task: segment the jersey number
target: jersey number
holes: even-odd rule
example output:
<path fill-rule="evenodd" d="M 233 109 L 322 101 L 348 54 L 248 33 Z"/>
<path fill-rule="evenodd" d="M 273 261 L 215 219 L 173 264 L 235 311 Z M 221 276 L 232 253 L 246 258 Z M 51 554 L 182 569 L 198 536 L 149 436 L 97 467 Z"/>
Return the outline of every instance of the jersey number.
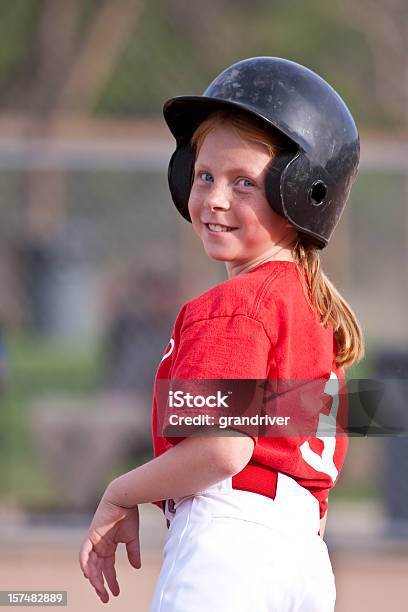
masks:
<path fill-rule="evenodd" d="M 331 409 L 329 415 L 320 414 L 316 437 L 322 441 L 324 446 L 321 456 L 311 449 L 309 442 L 305 441 L 300 447 L 301 454 L 305 462 L 318 472 L 323 472 L 330 476 L 334 484 L 338 475 L 338 471 L 334 463 L 334 455 L 336 444 L 336 432 L 335 428 L 339 402 L 339 382 L 335 373 L 331 372 L 330 377 L 325 384 L 324 393 L 333 397 Z M 328 437 L 323 434 L 331 429 L 333 433 Z"/>

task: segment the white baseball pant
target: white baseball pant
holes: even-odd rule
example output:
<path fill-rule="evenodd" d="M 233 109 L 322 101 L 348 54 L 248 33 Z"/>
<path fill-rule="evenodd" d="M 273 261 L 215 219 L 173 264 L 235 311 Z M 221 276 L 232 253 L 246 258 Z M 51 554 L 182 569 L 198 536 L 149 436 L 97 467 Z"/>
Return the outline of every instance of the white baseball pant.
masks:
<path fill-rule="evenodd" d="M 333 612 L 335 603 L 335 583 L 326 545 L 318 534 L 319 526 L 319 508 L 317 500 L 305 489 L 288 476 L 279 473 L 276 496 L 274 500 L 258 494 L 232 489 L 230 478 L 196 495 L 177 500 L 172 513 L 166 505 L 166 517 L 171 521 L 163 553 L 163 563 L 154 594 L 150 612 Z"/>

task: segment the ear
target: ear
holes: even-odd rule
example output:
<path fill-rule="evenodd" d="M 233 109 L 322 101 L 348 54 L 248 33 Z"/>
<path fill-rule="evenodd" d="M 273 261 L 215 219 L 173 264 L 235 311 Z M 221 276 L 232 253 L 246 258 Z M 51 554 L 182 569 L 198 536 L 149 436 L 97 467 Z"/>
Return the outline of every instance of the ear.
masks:
<path fill-rule="evenodd" d="M 191 218 L 188 209 L 188 203 L 193 179 L 195 159 L 195 152 L 193 147 L 189 144 L 182 146 L 178 146 L 171 158 L 168 170 L 168 181 L 171 194 L 173 201 L 180 213 L 187 221 L 191 222 Z"/>

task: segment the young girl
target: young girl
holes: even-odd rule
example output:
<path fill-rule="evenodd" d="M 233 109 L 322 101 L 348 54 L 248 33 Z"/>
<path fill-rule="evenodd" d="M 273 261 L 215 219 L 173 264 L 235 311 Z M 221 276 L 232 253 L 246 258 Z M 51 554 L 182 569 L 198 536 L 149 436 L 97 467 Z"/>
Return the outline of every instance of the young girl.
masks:
<path fill-rule="evenodd" d="M 192 225 L 210 259 L 225 262 L 229 279 L 182 306 L 157 373 L 153 401 L 153 435 L 155 459 L 113 480 L 105 491 L 80 552 L 80 567 L 104 603 L 120 592 L 114 569 L 116 545 L 124 541 L 131 565 L 140 568 L 138 504 L 162 501 L 169 528 L 162 567 L 151 607 L 152 612 L 296 612 L 329 612 L 334 609 L 335 587 L 330 561 L 322 538 L 329 490 L 335 485 L 343 464 L 347 443 L 345 435 L 323 435 L 327 418 L 336 419 L 345 396 L 338 393 L 345 369 L 363 356 L 362 334 L 354 313 L 320 269 L 318 250 L 326 246 L 344 208 L 358 167 L 359 141 L 356 126 L 344 102 L 325 81 L 301 65 L 277 58 L 263 57 L 240 61 L 219 75 L 202 96 L 184 96 L 167 101 L 164 116 L 178 144 L 169 166 L 169 185 L 176 208 Z M 327 381 L 324 396 L 330 400 L 317 416 L 315 431 L 298 436 L 254 433 L 234 425 L 234 432 L 207 426 L 181 438 L 162 428 L 158 389 L 161 381 L 223 380 L 268 380 L 277 396 L 289 381 Z"/>

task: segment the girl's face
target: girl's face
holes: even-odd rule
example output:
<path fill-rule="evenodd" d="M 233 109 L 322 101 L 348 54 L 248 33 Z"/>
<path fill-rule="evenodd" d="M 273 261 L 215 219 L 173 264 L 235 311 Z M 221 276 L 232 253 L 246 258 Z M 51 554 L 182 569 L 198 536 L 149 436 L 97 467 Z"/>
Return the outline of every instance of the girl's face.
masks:
<path fill-rule="evenodd" d="M 213 259 L 226 262 L 227 269 L 230 277 L 268 260 L 277 259 L 292 260 L 288 245 L 294 240 L 296 233 L 286 220 L 273 211 L 266 198 L 264 187 L 267 168 L 271 160 L 269 151 L 262 143 L 246 140 L 228 125 L 220 125 L 211 130 L 203 141 L 195 163 L 194 178 L 189 201 L 189 210 L 194 230 L 201 239 L 207 255 Z"/>

